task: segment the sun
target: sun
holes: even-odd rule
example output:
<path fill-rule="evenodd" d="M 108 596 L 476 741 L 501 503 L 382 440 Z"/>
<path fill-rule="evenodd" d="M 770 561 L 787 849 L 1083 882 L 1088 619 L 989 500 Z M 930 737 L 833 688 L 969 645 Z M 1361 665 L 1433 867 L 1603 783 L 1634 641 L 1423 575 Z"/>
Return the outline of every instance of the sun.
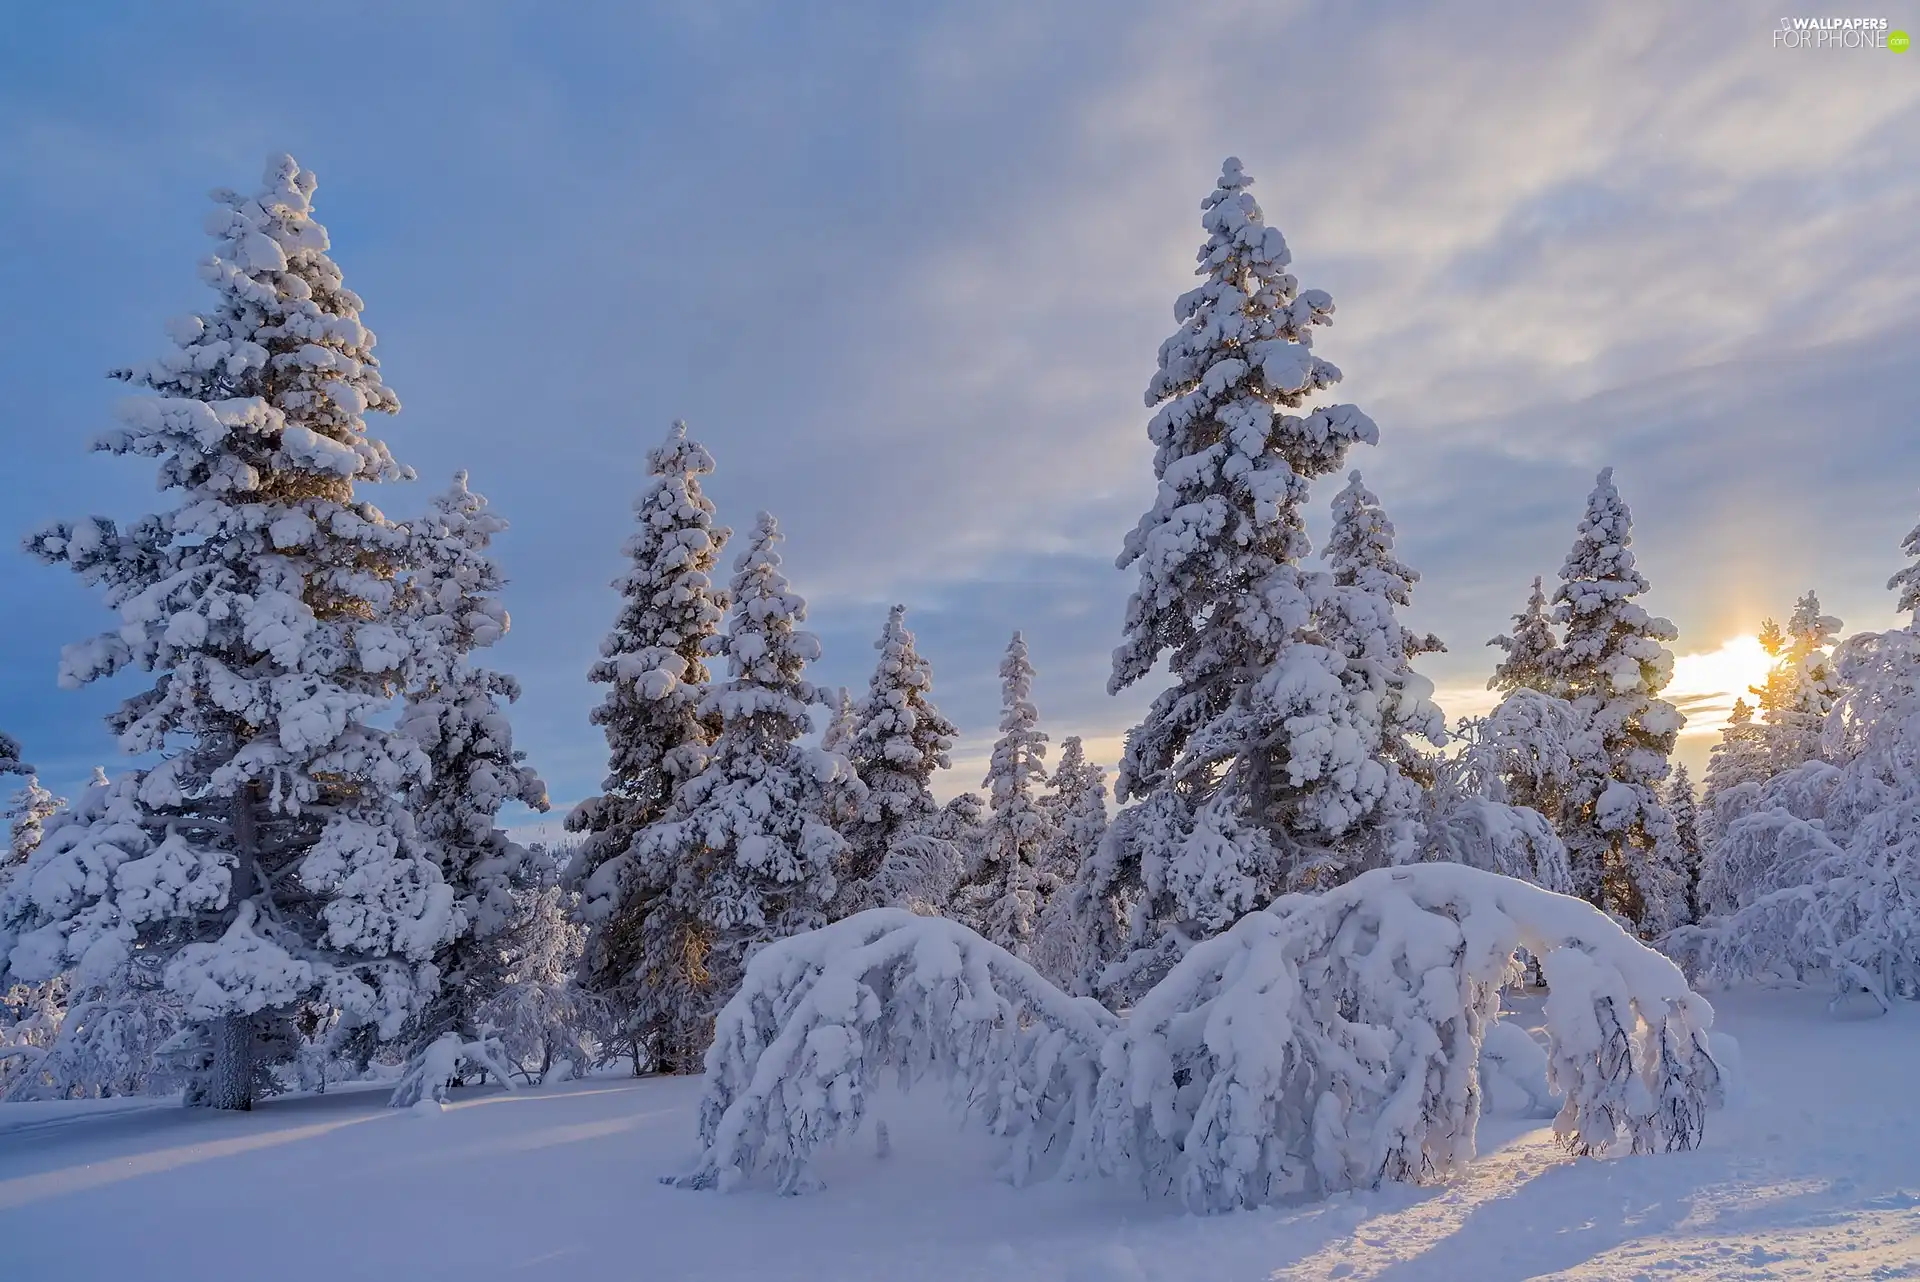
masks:
<path fill-rule="evenodd" d="M 1676 655 L 1672 680 L 1660 697 L 1679 706 L 1689 719 L 1683 734 L 1692 735 L 1718 733 L 1724 728 L 1734 699 L 1745 696 L 1752 703 L 1748 688 L 1763 684 L 1774 661 L 1753 635 L 1739 635 L 1725 641 L 1713 651 Z"/>

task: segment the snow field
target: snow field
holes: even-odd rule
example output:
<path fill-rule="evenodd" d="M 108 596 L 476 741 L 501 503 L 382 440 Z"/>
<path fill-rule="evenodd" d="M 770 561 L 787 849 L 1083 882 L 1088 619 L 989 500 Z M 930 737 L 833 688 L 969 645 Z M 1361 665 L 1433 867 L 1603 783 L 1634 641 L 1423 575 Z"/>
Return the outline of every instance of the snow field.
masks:
<path fill-rule="evenodd" d="M 613 1278 L 666 1282 L 1245 1282 L 1300 1279 L 1747 1279 L 1920 1277 L 1920 1110 L 1910 1086 L 1920 1055 L 1920 1013 L 1902 1004 L 1883 1019 L 1836 1019 L 1816 993 L 1721 993 L 1717 1026 L 1740 1041 L 1747 1088 L 1711 1120 L 1699 1151 L 1605 1161 L 1566 1158 L 1542 1123 L 1499 1115 L 1481 1123 L 1481 1157 L 1447 1185 L 1339 1195 L 1320 1202 L 1199 1218 L 1111 1179 L 1014 1188 L 993 1179 L 996 1145 L 948 1116 L 937 1091 L 875 1100 L 893 1152 L 876 1158 L 871 1128 L 820 1156 L 824 1192 L 780 1198 L 763 1178 L 734 1194 L 676 1191 L 657 1180 L 692 1163 L 699 1079 L 602 1078 L 517 1092 L 457 1091 L 445 1111 L 427 1118 L 385 1108 L 382 1089 L 272 1100 L 251 1114 L 93 1103 L 13 1106 L 0 1133 L 0 1225 L 8 1282 L 213 1282 L 271 1274 L 280 1282 L 380 1275 L 413 1282 Z M 232 1240 L 215 1248 L 210 1215 L 235 1228 Z"/>

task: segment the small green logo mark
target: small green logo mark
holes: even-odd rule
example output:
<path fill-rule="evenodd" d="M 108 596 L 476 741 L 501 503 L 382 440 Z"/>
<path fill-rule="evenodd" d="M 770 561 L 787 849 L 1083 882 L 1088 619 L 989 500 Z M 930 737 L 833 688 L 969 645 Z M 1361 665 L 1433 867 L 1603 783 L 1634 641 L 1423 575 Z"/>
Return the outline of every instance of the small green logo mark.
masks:
<path fill-rule="evenodd" d="M 1908 51 L 1910 44 L 1910 37 L 1907 32 L 1899 30 L 1889 31 L 1886 40 L 1886 46 L 1891 52 L 1902 53 Z"/>

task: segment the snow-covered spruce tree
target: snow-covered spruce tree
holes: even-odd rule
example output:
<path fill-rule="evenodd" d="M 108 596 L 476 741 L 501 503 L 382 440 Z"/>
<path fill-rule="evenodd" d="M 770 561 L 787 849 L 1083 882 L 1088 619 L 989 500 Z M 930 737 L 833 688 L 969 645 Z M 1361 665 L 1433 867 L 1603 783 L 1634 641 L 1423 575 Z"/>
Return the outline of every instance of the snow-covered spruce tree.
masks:
<path fill-rule="evenodd" d="M 1822 735 L 1839 690 L 1828 660 L 1828 649 L 1835 643 L 1843 621 L 1821 613 L 1817 595 L 1810 591 L 1799 599 L 1785 629 L 1769 618 L 1760 633 L 1761 644 L 1776 659 L 1764 685 L 1749 690 L 1757 697 L 1769 774 L 1782 774 L 1810 761 L 1823 760 Z"/>
<path fill-rule="evenodd" d="M 1002 687 L 1002 715 L 984 786 L 988 789 L 989 812 L 961 893 L 961 919 L 987 939 L 1025 961 L 1029 957 L 1040 914 L 1059 884 L 1040 864 L 1054 833 L 1050 817 L 1040 804 L 1039 790 L 1047 783 L 1044 760 L 1048 735 L 1038 729 L 1038 713 L 1030 697 L 1034 672 L 1023 635 L 1015 631 L 999 670 Z"/>
<path fill-rule="evenodd" d="M 665 441 L 647 456 L 652 482 L 634 503 L 638 527 L 622 549 L 631 566 L 612 584 L 622 597 L 621 611 L 588 678 L 609 688 L 590 719 L 603 728 L 610 752 L 602 794 L 581 802 L 566 818 L 567 829 L 584 835 L 567 877 L 583 891 L 582 914 L 591 927 L 582 962 L 583 983 L 608 1001 L 634 1054 L 635 1072 L 649 1059 L 662 1071 L 681 1073 L 694 1065 L 680 1056 L 685 1030 L 705 1017 L 696 919 L 675 905 L 694 897 L 691 886 L 675 901 L 667 891 L 692 870 L 643 862 L 633 851 L 635 836 L 667 814 L 678 785 L 700 769 L 714 730 L 698 709 L 709 674 L 704 658 L 725 614 L 727 598 L 711 577 L 731 531 L 716 524 L 714 506 L 702 493 L 700 478 L 714 472 L 713 457 L 676 421 Z"/>
<path fill-rule="evenodd" d="M 160 487 L 178 493 L 177 505 L 122 527 L 102 518 L 56 525 L 29 538 L 29 551 L 100 586 L 120 618 L 115 629 L 65 652 L 61 681 L 74 687 L 133 667 L 157 678 L 109 719 L 128 753 L 159 753 L 160 763 L 88 792 L 49 832 L 0 905 L 0 939 L 13 975 L 33 981 L 76 966 L 76 992 L 124 965 L 133 948 L 166 957 L 165 981 L 194 1030 L 200 1068 L 191 1096 L 224 1108 L 249 1108 L 296 1002 L 314 996 L 391 1036 L 433 996 L 439 980 L 431 956 L 461 926 L 457 906 L 399 799 L 426 769 L 418 747 L 379 728 L 408 647 L 391 620 L 395 577 L 405 569 L 408 535 L 356 494 L 356 484 L 410 476 L 365 429 L 363 414 L 398 410 L 398 400 L 382 381 L 359 298 L 344 286 L 312 207 L 315 177 L 284 156 L 272 162 L 257 196 L 220 192 L 207 226 L 217 245 L 200 272 L 219 298 L 212 310 L 170 323 L 171 351 L 118 376 L 159 394 L 123 402 L 120 427 L 95 442 L 103 451 L 158 459 Z"/>
<path fill-rule="evenodd" d="M 1354 824 L 1315 861 L 1296 870 L 1296 883 L 1309 887 L 1332 885 L 1367 867 L 1407 861 L 1415 841 L 1423 787 L 1432 783 L 1436 766 L 1432 751 L 1447 744 L 1444 716 L 1432 701 L 1433 684 L 1412 670 L 1411 661 L 1419 655 L 1445 651 L 1438 636 L 1413 633 L 1400 622 L 1397 611 L 1410 606 L 1419 574 L 1394 556 L 1394 527 L 1356 469 L 1334 500 L 1329 540 L 1324 553 L 1332 583 L 1321 586 L 1318 632 L 1345 662 L 1341 678 L 1371 740 L 1366 745 L 1368 761 L 1386 767 L 1385 792 L 1369 818 Z"/>
<path fill-rule="evenodd" d="M 1099 847 L 1108 823 L 1107 768 L 1086 758 L 1083 740 L 1077 735 L 1063 739 L 1059 761 L 1052 774 L 1050 790 L 1039 798 L 1039 805 L 1056 834 L 1041 856 L 1041 868 L 1063 884 L 1072 881 L 1087 858 Z"/>
<path fill-rule="evenodd" d="M 1720 742 L 1713 747 L 1705 776 L 1702 801 L 1704 847 L 1711 849 L 1732 815 L 1724 823 L 1720 815 L 1721 800 L 1734 794 L 1742 785 L 1763 783 L 1769 776 L 1766 744 L 1762 741 L 1762 728 L 1753 722 L 1753 707 L 1743 698 L 1735 698 Z"/>
<path fill-rule="evenodd" d="M 1216 933 L 1277 891 L 1384 798 L 1388 772 L 1365 754 L 1371 739 L 1341 677 L 1343 659 L 1310 637 L 1316 575 L 1300 566 L 1309 549 L 1302 512 L 1311 479 L 1338 470 L 1353 442 L 1377 440 L 1375 424 L 1352 405 L 1333 405 L 1292 413 L 1340 378 L 1340 370 L 1311 352 L 1312 328 L 1330 323 L 1333 301 L 1321 290 L 1299 290 L 1283 235 L 1265 222 L 1238 160 L 1230 158 L 1202 209 L 1207 239 L 1198 254 L 1200 284 L 1176 303 L 1177 331 L 1163 343 L 1147 394 L 1158 496 L 1127 538 L 1117 565 L 1138 571 L 1108 689 L 1115 694 L 1145 677 L 1164 658 L 1173 682 L 1129 735 L 1115 786 L 1118 801 L 1143 800 L 1115 824 L 1114 886 L 1140 895 L 1137 944 L 1178 954 L 1187 941 Z M 1154 831 L 1151 843 L 1127 831 L 1142 823 Z"/>
<path fill-rule="evenodd" d="M 845 759 L 799 742 L 812 730 L 810 707 L 826 702 L 827 694 L 804 679 L 805 667 L 821 653 L 817 636 L 798 627 L 806 618 L 805 602 L 787 583 L 776 548 L 781 538 L 775 518 L 763 512 L 735 568 L 724 644 L 729 678 L 704 692 L 695 713 L 719 728 L 701 770 L 680 788 L 666 816 L 642 831 L 634 846 L 635 859 L 645 868 L 673 871 L 664 888 L 665 906 L 685 929 L 678 937 L 649 933 L 648 943 L 677 952 L 689 980 L 682 989 L 651 996 L 653 1017 L 666 1023 L 670 1064 L 696 1065 L 712 1035 L 712 1016 L 736 988 L 748 956 L 770 941 L 823 925 L 836 890 L 834 869 L 843 863 L 847 845 L 828 820 L 829 790 L 851 772 Z"/>
<path fill-rule="evenodd" d="M 1581 718 L 1560 696 L 1564 692 L 1559 670 L 1559 644 L 1541 577 L 1536 576 L 1525 609 L 1514 616 L 1514 630 L 1487 643 L 1505 653 L 1487 686 L 1504 696 L 1493 712 L 1471 729 L 1479 757 L 1478 766 L 1493 765 L 1498 758 L 1500 800 L 1536 811 L 1557 827 L 1574 764 L 1594 751 Z"/>
<path fill-rule="evenodd" d="M 844 741 L 823 740 L 823 747 L 846 754 L 863 789 L 855 812 L 842 827 L 850 854 L 841 875 L 836 917 L 874 906 L 906 906 L 932 898 L 936 888 L 926 883 L 925 872 L 954 864 L 957 854 L 921 848 L 938 839 L 930 830 L 939 808 L 930 792 L 934 772 L 951 767 L 949 752 L 959 732 L 931 700 L 932 666 L 917 651 L 913 634 L 905 626 L 905 605 L 894 605 L 876 646 L 880 656 L 865 695 L 856 705 Z"/>
<path fill-rule="evenodd" d="M 519 697 L 520 687 L 511 676 L 473 664 L 471 651 L 494 644 L 508 630 L 509 618 L 498 597 L 504 581 L 489 545 L 507 523 L 490 511 L 484 497 L 470 491 L 464 471 L 409 529 L 413 572 L 402 593 L 400 613 L 412 657 L 406 666 L 407 695 L 397 728 L 425 750 L 430 772 L 408 798 L 421 838 L 455 896 L 464 925 L 433 957 L 441 977 L 439 992 L 407 1029 L 408 1049 L 416 1055 L 449 1031 L 471 1040 L 480 1034 L 480 1012 L 505 982 L 507 938 L 523 924 L 523 907 L 514 893 L 538 886 L 548 873 L 531 852 L 496 825 L 499 811 L 510 800 L 542 812 L 549 809 L 545 784 L 515 748 L 506 706 Z"/>
<path fill-rule="evenodd" d="M 1131 905 L 1111 894 L 1096 860 L 1109 824 L 1106 767 L 1086 759 L 1082 738 L 1071 735 L 1062 741 L 1060 759 L 1052 777 L 1052 790 L 1039 800 L 1054 833 L 1041 855 L 1040 867 L 1059 887 L 1047 903 L 1038 925 L 1033 953 L 1035 966 L 1068 991 L 1089 991 L 1092 977 L 1121 952 Z"/>
<path fill-rule="evenodd" d="M 1683 763 L 1674 767 L 1664 801 L 1673 822 L 1675 845 L 1680 861 L 1677 871 L 1684 882 L 1683 913 L 1676 914 L 1673 925 L 1698 920 L 1700 913 L 1699 887 L 1703 869 L 1703 849 L 1695 793 L 1690 773 Z"/>
<path fill-rule="evenodd" d="M 1567 788 L 1561 807 L 1560 832 L 1567 847 L 1577 893 L 1651 934 L 1671 924 L 1684 888 L 1672 876 L 1679 864 L 1673 823 L 1659 792 L 1684 715 L 1657 696 L 1671 678 L 1673 656 L 1663 643 L 1678 636 L 1669 620 L 1652 616 L 1634 599 L 1649 589 L 1631 553 L 1631 515 L 1606 468 L 1599 473 L 1555 595 L 1555 619 L 1566 631 L 1555 665 L 1565 693 L 1594 737 L 1597 754 Z"/>
<path fill-rule="evenodd" d="M 1513 617 L 1514 631 L 1491 639 L 1487 644 L 1502 649 L 1504 656 L 1488 682 L 1488 689 L 1503 693 L 1521 689 L 1529 689 L 1549 694 L 1557 693 L 1559 681 L 1555 658 L 1559 645 L 1541 576 L 1536 575 L 1526 607 Z"/>

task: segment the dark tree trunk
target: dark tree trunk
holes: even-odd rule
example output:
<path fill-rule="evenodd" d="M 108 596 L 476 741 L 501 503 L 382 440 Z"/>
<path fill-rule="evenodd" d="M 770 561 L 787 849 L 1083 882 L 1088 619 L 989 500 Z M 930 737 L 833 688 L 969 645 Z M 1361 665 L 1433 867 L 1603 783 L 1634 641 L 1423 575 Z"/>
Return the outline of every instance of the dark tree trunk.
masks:
<path fill-rule="evenodd" d="M 252 1017 L 248 1015 L 230 1015 L 214 1019 L 208 1026 L 212 1049 L 212 1065 L 206 1100 L 208 1106 L 219 1109 L 250 1110 L 253 1104 Z"/>
<path fill-rule="evenodd" d="M 205 1102 L 212 1108 L 247 1111 L 253 1107 L 253 1016 L 245 1014 L 231 1014 L 215 1018 L 207 1025 L 213 1056 Z M 234 846 L 234 866 L 231 873 L 230 902 L 236 906 L 253 896 L 258 845 L 254 808 L 255 787 L 249 784 L 234 798 L 229 820 Z"/>

